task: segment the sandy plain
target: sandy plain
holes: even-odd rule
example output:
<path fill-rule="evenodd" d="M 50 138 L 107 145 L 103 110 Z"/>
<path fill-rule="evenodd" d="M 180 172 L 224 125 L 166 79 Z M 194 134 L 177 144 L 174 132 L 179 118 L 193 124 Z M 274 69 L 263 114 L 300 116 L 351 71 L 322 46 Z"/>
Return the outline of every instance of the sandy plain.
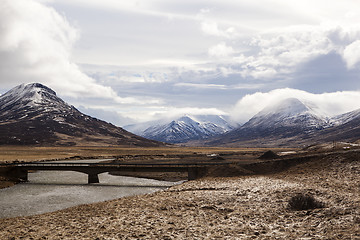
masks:
<path fill-rule="evenodd" d="M 253 174 L 244 176 L 220 177 L 207 177 L 172 187 L 167 190 L 150 194 L 123 198 L 96 204 L 83 205 L 47 214 L 0 220 L 0 239 L 360 239 L 360 153 L 356 151 L 346 151 L 332 154 L 324 154 L 305 162 L 290 167 L 283 171 L 264 174 Z M 323 208 L 296 211 L 288 208 L 288 200 L 297 193 L 309 193 L 324 204 Z"/>

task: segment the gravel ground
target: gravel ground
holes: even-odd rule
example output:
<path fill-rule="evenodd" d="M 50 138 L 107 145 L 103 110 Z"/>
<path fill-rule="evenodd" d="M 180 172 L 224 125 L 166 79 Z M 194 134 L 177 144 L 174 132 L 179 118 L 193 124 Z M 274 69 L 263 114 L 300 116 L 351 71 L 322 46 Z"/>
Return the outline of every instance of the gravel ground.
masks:
<path fill-rule="evenodd" d="M 340 155 L 328 157 L 316 161 L 295 166 L 286 171 L 277 174 L 233 177 L 229 178 L 209 178 L 187 182 L 173 187 L 167 190 L 151 194 L 124 198 L 101 203 L 79 206 L 51 213 L 21 218 L 0 219 L 0 239 L 360 239 L 360 162 L 357 154 Z M 297 193 L 308 193 L 324 204 L 324 208 L 297 211 L 288 209 L 288 200 Z"/>

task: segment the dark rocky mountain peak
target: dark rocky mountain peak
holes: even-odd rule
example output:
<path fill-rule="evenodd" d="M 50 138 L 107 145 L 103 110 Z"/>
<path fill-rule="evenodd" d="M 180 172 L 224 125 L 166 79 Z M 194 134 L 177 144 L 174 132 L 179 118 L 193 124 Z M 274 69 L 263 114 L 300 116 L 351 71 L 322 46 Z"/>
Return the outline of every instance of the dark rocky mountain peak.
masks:
<path fill-rule="evenodd" d="M 0 97 L 0 144 L 31 144 L 54 145 L 115 145 L 138 146 L 157 146 L 162 143 L 153 141 L 140 137 L 128 132 L 121 128 L 89 116 L 82 113 L 72 106 L 71 106 L 57 96 L 55 91 L 39 83 L 33 83 L 29 84 L 23 84 L 15 87 Z"/>
<path fill-rule="evenodd" d="M 59 103 L 67 105 L 64 101 L 57 97 L 55 91 L 39 83 L 33 83 L 29 84 L 23 84 L 16 87 L 12 89 L 0 97 L 1 106 L 1 110 L 17 105 L 22 106 L 34 106 L 45 105 L 48 103 Z"/>

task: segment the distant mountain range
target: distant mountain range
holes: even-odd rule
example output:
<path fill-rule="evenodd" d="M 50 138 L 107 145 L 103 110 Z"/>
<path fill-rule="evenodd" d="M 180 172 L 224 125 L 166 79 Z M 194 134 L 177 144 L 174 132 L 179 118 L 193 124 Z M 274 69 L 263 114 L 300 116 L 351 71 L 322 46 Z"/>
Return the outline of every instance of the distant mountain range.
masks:
<path fill-rule="evenodd" d="M 234 124 L 226 116 L 208 115 L 187 115 L 174 119 L 124 126 L 128 131 L 84 114 L 58 97 L 54 91 L 39 83 L 20 85 L 0 96 L 0 144 L 19 145 L 93 145 L 148 146 L 163 146 L 167 143 L 180 143 L 189 145 L 212 146 L 254 147 L 259 146 L 265 147 L 282 146 L 305 146 L 313 144 L 335 141 L 344 141 L 353 142 L 360 140 L 360 109 L 331 118 L 321 113 L 317 107 L 294 98 L 285 99 L 277 104 L 265 108 L 243 125 Z"/>
<path fill-rule="evenodd" d="M 360 110 L 358 110 L 330 118 L 314 105 L 310 103 L 305 103 L 295 98 L 288 98 L 274 105 L 268 106 L 254 116 L 243 125 L 237 125 L 232 123 L 226 118 L 222 116 L 184 116 L 176 119 L 161 123 L 157 122 L 150 122 L 137 125 L 125 126 L 126 129 L 147 138 L 170 143 L 183 143 L 189 145 L 224 146 L 257 146 L 261 147 L 284 146 L 306 146 L 312 144 L 335 141 L 355 141 L 360 139 Z"/>
<path fill-rule="evenodd" d="M 233 130 L 225 134 L 217 136 L 207 141 L 204 145 L 250 146 L 304 146 L 312 144 L 335 141 L 355 141 L 360 139 L 360 110 L 354 111 L 331 118 L 321 113 L 314 107 L 306 104 L 295 98 L 290 98 L 282 101 L 275 105 L 267 107 L 261 111 L 240 127 Z"/>
<path fill-rule="evenodd" d="M 196 115 L 194 116 L 186 115 L 173 120 L 164 121 L 160 122 L 158 121 L 132 125 L 124 126 L 124 128 L 128 130 L 146 138 L 169 143 L 182 143 L 187 142 L 193 140 L 200 140 L 225 133 L 233 129 L 235 124 L 231 124 L 224 116 L 210 115 Z"/>
<path fill-rule="evenodd" d="M 78 111 L 75 107 L 71 106 L 58 97 L 54 91 L 44 85 L 37 83 L 31 84 L 22 84 L 12 89 L 0 97 L 0 144 L 19 145 L 33 145 L 37 144 L 46 145 L 109 145 L 132 146 L 161 146 L 164 144 L 137 136 L 111 124 L 86 115 Z"/>

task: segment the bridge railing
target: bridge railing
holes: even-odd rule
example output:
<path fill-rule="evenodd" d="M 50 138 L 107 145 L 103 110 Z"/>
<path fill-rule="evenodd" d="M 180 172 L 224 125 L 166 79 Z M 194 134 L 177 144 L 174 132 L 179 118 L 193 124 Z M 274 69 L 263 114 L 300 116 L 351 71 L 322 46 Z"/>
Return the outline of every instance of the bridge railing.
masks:
<path fill-rule="evenodd" d="M 26 167 L 35 167 L 40 166 L 44 167 L 49 166 L 59 166 L 86 167 L 172 167 L 176 168 L 181 167 L 204 167 L 208 166 L 227 165 L 231 164 L 231 162 L 224 162 L 218 163 L 220 162 L 206 163 L 87 163 L 81 162 L 83 163 L 69 162 L 66 163 L 62 162 L 57 163 L 53 162 L 52 163 L 46 162 L 27 162 L 25 163 L 6 163 L 0 164 L 0 166 Z"/>

